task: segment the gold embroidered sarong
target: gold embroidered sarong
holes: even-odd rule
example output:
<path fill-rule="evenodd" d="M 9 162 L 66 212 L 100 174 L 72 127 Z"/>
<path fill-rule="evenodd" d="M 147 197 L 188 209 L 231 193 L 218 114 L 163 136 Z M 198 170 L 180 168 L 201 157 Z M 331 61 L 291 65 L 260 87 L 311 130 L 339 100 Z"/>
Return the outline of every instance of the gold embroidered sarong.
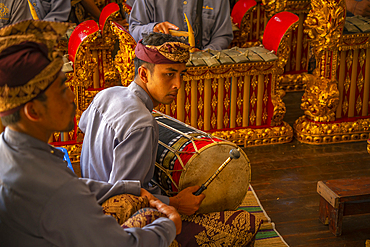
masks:
<path fill-rule="evenodd" d="M 242 210 L 232 211 L 217 212 L 205 214 L 196 214 L 189 216 L 182 215 L 182 231 L 171 244 L 171 247 L 180 246 L 184 247 L 189 246 L 253 246 L 254 242 L 255 236 L 262 222 L 252 214 Z M 130 195 L 118 195 L 109 199 L 102 205 L 104 213 L 115 217 L 117 221 L 123 228 L 138 227 L 143 227 L 151 223 L 157 218 L 166 216 L 155 210 L 149 208 L 149 203 L 147 199 Z"/>

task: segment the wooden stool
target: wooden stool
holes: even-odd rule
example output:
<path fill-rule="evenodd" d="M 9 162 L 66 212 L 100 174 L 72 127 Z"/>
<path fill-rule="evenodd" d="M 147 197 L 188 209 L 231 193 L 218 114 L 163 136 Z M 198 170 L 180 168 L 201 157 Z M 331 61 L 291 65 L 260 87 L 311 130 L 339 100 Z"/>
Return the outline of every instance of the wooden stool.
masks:
<path fill-rule="evenodd" d="M 320 195 L 320 221 L 325 225 L 329 224 L 329 230 L 336 236 L 340 236 L 342 232 L 342 222 L 343 216 L 370 213 L 370 177 L 363 177 L 359 178 L 339 179 L 333 180 L 319 181 L 317 185 L 317 191 Z"/>

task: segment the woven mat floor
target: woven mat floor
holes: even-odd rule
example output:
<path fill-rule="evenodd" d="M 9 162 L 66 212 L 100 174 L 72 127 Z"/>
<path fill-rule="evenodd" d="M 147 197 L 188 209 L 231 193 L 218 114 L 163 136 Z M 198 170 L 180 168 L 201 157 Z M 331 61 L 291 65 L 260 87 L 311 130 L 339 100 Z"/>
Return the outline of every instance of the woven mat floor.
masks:
<path fill-rule="evenodd" d="M 284 247 L 289 246 L 284 240 L 280 234 L 275 230 L 275 225 L 268 216 L 261 204 L 256 194 L 251 185 L 249 185 L 248 191 L 246 196 L 241 204 L 238 209 L 241 209 L 253 214 L 263 220 L 263 222 L 256 236 L 255 247 L 263 247 L 267 246 L 272 247 L 280 247 L 280 246 Z"/>

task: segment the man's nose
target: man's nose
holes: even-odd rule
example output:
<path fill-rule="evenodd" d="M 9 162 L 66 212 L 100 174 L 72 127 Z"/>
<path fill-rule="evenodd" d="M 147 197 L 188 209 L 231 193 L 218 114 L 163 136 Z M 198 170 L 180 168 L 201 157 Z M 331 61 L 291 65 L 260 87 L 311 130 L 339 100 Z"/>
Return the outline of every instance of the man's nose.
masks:
<path fill-rule="evenodd" d="M 181 82 L 182 84 L 183 79 L 181 75 L 180 75 L 176 77 L 174 83 L 174 88 L 179 89 L 181 86 Z"/>

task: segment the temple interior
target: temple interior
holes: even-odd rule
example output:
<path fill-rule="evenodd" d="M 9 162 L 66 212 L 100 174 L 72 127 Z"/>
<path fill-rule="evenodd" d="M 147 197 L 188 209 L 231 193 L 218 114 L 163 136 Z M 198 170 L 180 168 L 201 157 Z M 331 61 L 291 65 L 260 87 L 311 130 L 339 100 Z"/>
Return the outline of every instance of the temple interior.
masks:
<path fill-rule="evenodd" d="M 228 49 L 220 53 L 214 51 L 193 53 L 187 65 L 187 71 L 176 101 L 169 105 L 160 105 L 156 110 L 198 130 L 223 139 L 242 149 L 250 161 L 250 181 L 246 180 L 253 188 L 260 207 L 271 220 L 277 242 L 273 245 L 260 235 L 261 241 L 256 241 L 255 246 L 370 246 L 370 183 L 367 184 L 367 193 L 357 194 L 358 198 L 339 196 L 333 204 L 326 196 L 337 196 L 325 181 L 330 180 L 347 179 L 354 190 L 362 192 L 363 187 L 356 187 L 356 179 L 369 179 L 370 171 L 370 18 L 346 19 L 345 0 L 304 0 L 248 1 L 240 0 L 233 3 L 244 12 L 234 14 L 234 39 Z M 74 90 L 77 107 L 76 123 L 97 93 L 106 88 L 118 85 L 127 86 L 133 79 L 134 72 L 133 59 L 136 42 L 130 35 L 120 16 L 124 12 L 129 16 L 130 6 L 109 5 L 95 0 L 102 12 L 99 22 L 88 20 L 72 28 L 66 37 L 57 45 L 67 56 L 72 69 L 66 73 L 68 85 Z M 66 148 L 76 174 L 80 176 L 79 160 L 84 134 L 76 127 L 71 132 L 55 133 L 50 139 L 50 145 Z M 324 191 L 317 186 L 321 180 L 326 187 Z M 351 198 L 350 202 L 341 202 L 342 198 Z M 339 213 L 339 223 L 332 218 Z M 284 23 L 284 27 L 276 28 L 280 23 Z M 104 1 L 121 3 L 126 1 Z"/>

